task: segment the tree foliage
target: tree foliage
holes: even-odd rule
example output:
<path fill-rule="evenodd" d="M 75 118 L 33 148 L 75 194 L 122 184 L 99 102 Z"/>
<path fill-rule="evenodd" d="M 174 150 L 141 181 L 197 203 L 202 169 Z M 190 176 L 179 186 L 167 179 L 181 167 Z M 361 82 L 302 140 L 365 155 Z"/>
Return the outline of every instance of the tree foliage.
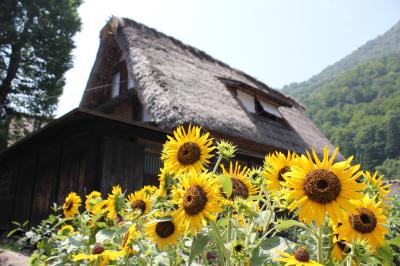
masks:
<path fill-rule="evenodd" d="M 77 9 L 82 2 L 78 0 L 2 0 L 0 4 L 0 105 L 3 116 L 13 111 L 25 112 L 33 115 L 50 116 L 54 114 L 58 99 L 61 94 L 65 82 L 64 74 L 72 65 L 71 51 L 74 47 L 72 38 L 79 29 L 81 24 Z"/>

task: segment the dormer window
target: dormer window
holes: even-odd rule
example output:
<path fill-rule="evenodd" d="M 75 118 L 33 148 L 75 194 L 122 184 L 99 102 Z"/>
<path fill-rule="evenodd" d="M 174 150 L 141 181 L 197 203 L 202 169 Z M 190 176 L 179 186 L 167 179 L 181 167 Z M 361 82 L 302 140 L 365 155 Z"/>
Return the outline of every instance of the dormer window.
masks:
<path fill-rule="evenodd" d="M 248 112 L 274 119 L 274 118 L 278 118 L 282 119 L 283 118 L 280 112 L 278 111 L 277 106 L 273 105 L 273 104 L 262 99 L 257 98 L 257 97 L 237 89 L 236 93 L 239 100 L 243 106 Z"/>
<path fill-rule="evenodd" d="M 112 98 L 117 97 L 127 92 L 127 90 L 132 89 L 134 86 L 134 80 L 128 72 L 127 70 L 126 63 L 125 61 L 121 61 L 120 63 L 115 66 L 113 74 L 112 81 L 111 96 Z"/>
<path fill-rule="evenodd" d="M 239 90 L 237 90 L 237 96 L 244 107 L 248 112 L 254 113 L 256 112 L 255 107 L 255 100 L 254 96 L 251 95 L 247 93 L 243 92 Z"/>
<path fill-rule="evenodd" d="M 278 93 L 271 90 L 265 89 L 264 90 L 252 87 L 245 83 L 240 81 L 229 79 L 223 78 L 219 78 L 220 81 L 224 83 L 234 96 L 235 95 L 245 110 L 250 113 L 254 114 L 260 117 L 265 117 L 269 119 L 283 122 L 285 121 L 282 115 L 278 109 L 279 106 L 291 106 L 287 99 L 284 99 L 283 96 Z"/>
<path fill-rule="evenodd" d="M 115 72 L 117 73 L 114 73 L 112 81 L 112 85 L 111 96 L 112 98 L 116 97 L 120 95 L 120 76 L 121 76 L 120 72 Z"/>
<path fill-rule="evenodd" d="M 256 110 L 257 114 L 271 118 L 271 114 L 274 118 L 275 117 L 282 119 L 283 118 L 276 106 L 266 101 L 259 99 L 255 99 Z"/>

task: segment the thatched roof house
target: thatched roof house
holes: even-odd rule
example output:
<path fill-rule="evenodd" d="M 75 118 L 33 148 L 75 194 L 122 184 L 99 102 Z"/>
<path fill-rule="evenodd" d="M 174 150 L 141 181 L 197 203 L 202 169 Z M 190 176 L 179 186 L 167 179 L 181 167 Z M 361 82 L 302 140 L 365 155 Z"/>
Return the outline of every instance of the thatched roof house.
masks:
<path fill-rule="evenodd" d="M 198 124 L 218 135 L 227 136 L 235 140 L 244 148 L 264 153 L 271 150 L 291 150 L 301 152 L 314 147 L 320 154 L 324 145 L 333 146 L 307 116 L 303 107 L 293 99 L 240 71 L 235 69 L 197 49 L 135 21 L 124 18 L 113 17 L 100 32 L 100 47 L 81 102 L 79 106 L 136 120 L 152 123 L 163 129 L 171 129 L 181 124 L 190 123 Z"/>
<path fill-rule="evenodd" d="M 0 206 L 4 206 L 0 220 L 0 230 L 7 229 L 13 220 L 23 221 L 28 220 L 34 225 L 47 215 L 53 201 L 61 205 L 68 192 L 74 191 L 83 196 L 89 191 L 97 190 L 106 195 L 115 184 L 119 184 L 129 192 L 146 185 L 157 185 L 159 169 L 162 165 L 160 153 L 167 134 L 178 125 L 190 123 L 200 125 L 211 132 L 213 136 L 232 140 L 240 148 L 235 159 L 250 166 L 260 166 L 266 153 L 275 150 L 303 152 L 314 147 L 320 154 L 324 145 L 333 146 L 306 115 L 303 107 L 295 101 L 244 73 L 232 68 L 197 49 L 131 20 L 113 17 L 101 31 L 99 51 L 79 108 L 49 123 L 44 127 L 17 142 L 0 153 Z"/>

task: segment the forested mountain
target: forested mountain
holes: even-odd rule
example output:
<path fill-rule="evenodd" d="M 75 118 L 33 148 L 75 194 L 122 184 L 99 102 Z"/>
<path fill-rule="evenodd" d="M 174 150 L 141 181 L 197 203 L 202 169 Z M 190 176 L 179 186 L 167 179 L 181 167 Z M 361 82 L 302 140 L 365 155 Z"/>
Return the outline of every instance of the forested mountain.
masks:
<path fill-rule="evenodd" d="M 292 84 L 284 88 L 285 92 L 293 96 L 307 107 L 310 116 L 313 120 L 334 144 L 340 147 L 344 156 L 355 155 L 357 162 L 361 163 L 364 169 L 372 170 L 377 169 L 390 178 L 400 178 L 400 22 L 386 33 L 374 40 L 368 42 L 351 54 L 333 65 L 328 67 L 319 74 L 307 81 L 297 84 Z"/>

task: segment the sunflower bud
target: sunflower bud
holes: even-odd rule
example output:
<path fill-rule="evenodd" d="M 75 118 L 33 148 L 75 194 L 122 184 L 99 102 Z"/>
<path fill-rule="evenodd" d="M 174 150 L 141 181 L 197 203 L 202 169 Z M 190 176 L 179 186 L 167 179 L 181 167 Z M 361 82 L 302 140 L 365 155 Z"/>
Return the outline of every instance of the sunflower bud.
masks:
<path fill-rule="evenodd" d="M 251 181 L 251 183 L 257 187 L 261 187 L 262 183 L 263 183 L 263 179 L 262 170 L 261 168 L 252 168 L 249 172 L 249 174 L 248 175 Z"/>
<path fill-rule="evenodd" d="M 354 240 L 352 244 L 352 254 L 353 260 L 359 263 L 367 263 L 371 256 L 372 256 L 372 251 L 371 253 L 372 248 L 371 246 L 366 240 L 358 238 L 359 239 Z"/>
<path fill-rule="evenodd" d="M 218 142 L 217 143 L 217 154 L 226 159 L 234 158 L 237 147 L 230 142 L 229 141 L 221 140 Z"/>
<path fill-rule="evenodd" d="M 242 261 L 247 257 L 248 249 L 244 241 L 235 241 L 230 244 L 230 252 L 235 260 L 238 261 Z"/>

